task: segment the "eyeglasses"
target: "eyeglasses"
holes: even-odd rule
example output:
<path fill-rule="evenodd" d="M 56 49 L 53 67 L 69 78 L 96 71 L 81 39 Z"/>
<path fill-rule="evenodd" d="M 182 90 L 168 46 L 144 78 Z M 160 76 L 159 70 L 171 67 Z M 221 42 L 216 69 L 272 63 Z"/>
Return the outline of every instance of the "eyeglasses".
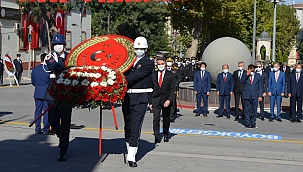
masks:
<path fill-rule="evenodd" d="M 263 68 L 260 66 L 256 66 L 256 68 Z"/>

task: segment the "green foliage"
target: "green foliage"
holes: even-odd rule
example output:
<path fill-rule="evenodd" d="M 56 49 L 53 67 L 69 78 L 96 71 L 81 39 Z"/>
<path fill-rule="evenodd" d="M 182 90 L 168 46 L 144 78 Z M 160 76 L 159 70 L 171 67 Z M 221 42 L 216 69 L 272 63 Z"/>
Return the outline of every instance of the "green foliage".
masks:
<path fill-rule="evenodd" d="M 140 35 L 146 37 L 148 41 L 150 53 L 159 50 L 169 50 L 169 42 L 168 36 L 165 31 L 166 27 L 165 24 L 169 15 L 169 14 L 166 8 L 166 4 L 153 2 L 147 3 L 100 3 L 96 0 L 91 1 L 93 2 L 87 4 L 92 11 L 92 35 L 117 34 L 129 37 L 129 38 L 134 39 Z"/>

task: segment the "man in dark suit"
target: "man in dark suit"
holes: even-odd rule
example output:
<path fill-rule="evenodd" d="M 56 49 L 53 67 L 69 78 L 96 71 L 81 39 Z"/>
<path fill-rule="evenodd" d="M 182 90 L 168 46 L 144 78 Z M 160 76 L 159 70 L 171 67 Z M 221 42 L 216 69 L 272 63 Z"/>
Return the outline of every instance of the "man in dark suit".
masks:
<path fill-rule="evenodd" d="M 188 64 L 187 69 L 188 81 L 194 81 L 194 77 L 196 72 L 198 69 L 198 64 L 196 62 L 196 57 L 191 57 L 191 62 L 192 63 Z"/>
<path fill-rule="evenodd" d="M 1 53 L 0 55 L 0 86 L 3 86 L 3 65 L 4 67 L 3 60 L 1 58 Z"/>
<path fill-rule="evenodd" d="M 16 72 L 15 71 L 15 76 L 17 80 L 19 85 L 21 84 L 21 79 L 23 70 L 22 61 L 20 58 L 21 56 L 21 54 L 17 54 L 17 58 L 16 59 L 15 58 L 13 62 L 15 66 Z M 15 80 L 15 84 L 17 84 L 16 82 Z"/>
<path fill-rule="evenodd" d="M 160 131 L 160 116 L 162 110 L 163 122 L 163 126 L 164 142 L 168 142 L 169 141 L 168 137 L 170 122 L 170 118 L 171 102 L 173 102 L 174 95 L 175 91 L 175 84 L 176 78 L 174 74 L 166 69 L 165 57 L 159 57 L 157 60 L 158 67 L 158 71 L 153 73 L 151 77 L 152 86 L 153 90 L 152 96 L 149 103 L 149 107 L 153 110 L 153 128 L 155 139 L 155 143 L 160 143 L 160 139 L 159 135 Z"/>
<path fill-rule="evenodd" d="M 287 90 L 288 82 L 289 75 L 291 72 L 290 67 L 289 67 L 287 62 L 284 62 L 282 67 L 279 69 L 285 73 L 285 83 L 286 81 L 285 88 L 284 93 L 285 93 L 284 97 L 286 98 L 289 96 L 286 94 L 288 89 Z"/>
<path fill-rule="evenodd" d="M 272 72 L 269 74 L 268 85 L 268 94 L 270 97 L 270 106 L 271 116 L 269 120 L 271 122 L 275 119 L 280 122 L 282 122 L 281 117 L 281 109 L 282 97 L 284 96 L 285 84 L 285 76 L 284 72 L 279 70 L 280 68 L 280 64 L 277 62 L 274 63 L 273 72 Z M 277 105 L 277 116 L 275 116 L 274 111 L 275 101 Z"/>
<path fill-rule="evenodd" d="M 255 73 L 255 66 L 252 64 L 250 64 L 246 73 L 243 74 L 243 78 L 241 79 L 241 83 L 243 83 L 244 87 L 242 96 L 244 100 L 245 104 L 245 114 L 246 128 L 255 128 L 256 126 L 257 109 L 258 105 L 258 101 L 262 101 L 263 86 L 262 81 L 262 77 L 258 74 Z"/>
<path fill-rule="evenodd" d="M 46 71 L 48 71 L 48 69 L 44 62 L 45 56 L 48 54 L 44 53 L 40 55 L 41 63 L 40 65 L 32 69 L 31 78 L 31 82 L 34 87 L 35 87 L 34 94 L 33 98 L 35 99 L 35 116 L 34 114 L 35 119 L 44 111 L 48 108 L 48 104 L 46 99 L 45 101 L 45 96 L 47 93 L 48 86 L 50 82 L 50 74 Z M 41 120 L 38 120 L 35 124 L 35 133 L 38 134 L 48 134 L 49 132 L 50 125 L 48 121 L 48 112 L 46 112 L 46 113 L 43 117 L 43 129 L 41 129 Z"/>
<path fill-rule="evenodd" d="M 48 119 L 51 126 L 54 132 L 57 136 L 59 139 L 59 143 L 60 153 L 58 157 L 58 161 L 66 161 L 67 159 L 67 152 L 69 145 L 69 140 L 71 120 L 72 108 L 67 106 L 65 106 L 59 107 L 57 103 L 49 110 L 48 115 Z M 45 56 L 47 66 L 50 71 L 50 76 L 51 80 L 55 80 L 56 76 L 66 69 L 65 65 L 65 61 L 68 54 L 64 49 L 66 45 L 66 42 L 64 36 L 60 34 L 56 34 L 53 38 L 52 41 L 52 45 L 54 49 L 54 52 L 49 55 Z M 48 94 L 44 97 L 48 102 L 48 106 L 49 106 L 54 103 L 54 101 L 52 97 Z M 51 85 L 50 83 L 49 86 Z"/>
<path fill-rule="evenodd" d="M 244 70 L 244 63 L 245 62 L 242 61 L 238 62 L 238 70 L 234 71 L 233 75 L 235 84 L 234 89 L 235 107 L 236 113 L 235 120 L 238 120 L 240 116 L 239 105 L 241 99 L 242 109 L 243 111 L 241 115 L 243 119 L 244 118 L 244 114 L 243 116 L 245 109 L 244 104 L 242 96 L 243 88 L 244 88 L 244 84 L 241 83 L 241 79 L 243 75 L 243 73 L 246 73 L 246 70 Z"/>
<path fill-rule="evenodd" d="M 256 73 L 257 73 L 261 76 L 262 80 L 262 94 L 263 92 L 262 96 L 262 100 L 260 102 L 259 100 L 260 112 L 260 118 L 263 122 L 264 120 L 264 99 L 267 94 L 268 82 L 268 72 L 267 74 L 265 70 L 262 66 L 261 62 L 256 62 L 256 66 L 255 69 Z"/>
<path fill-rule="evenodd" d="M 219 109 L 219 115 L 216 116 L 219 117 L 223 117 L 224 107 L 224 102 L 225 104 L 227 114 L 227 118 L 230 118 L 230 98 L 233 94 L 234 88 L 234 79 L 231 73 L 228 72 L 229 68 L 230 67 L 226 64 L 225 63 L 222 67 L 222 71 L 224 72 L 218 74 L 216 82 L 216 86 L 217 94 L 219 97 L 220 106 Z"/>
<path fill-rule="evenodd" d="M 290 98 L 290 110 L 292 118 L 291 120 L 292 124 L 294 122 L 301 122 L 300 117 L 302 113 L 302 105 L 303 87 L 303 81 L 302 68 L 301 64 L 297 64 L 296 67 L 296 71 L 294 74 L 293 72 L 289 75 L 288 86 L 288 95 Z M 296 108 L 296 104 L 297 106 L 297 111 Z"/>
<path fill-rule="evenodd" d="M 125 76 L 128 83 L 128 91 L 124 99 L 122 106 L 122 110 L 124 118 L 124 122 L 125 126 L 124 128 L 125 134 L 125 139 L 128 150 L 127 160 L 130 167 L 137 167 L 136 158 L 141 129 L 143 121 L 152 91 L 150 87 L 151 81 L 151 75 L 154 70 L 154 63 L 144 54 L 147 50 L 148 46 L 147 41 L 144 37 L 139 37 L 135 39 L 134 45 L 135 51 L 137 58 L 133 67 L 129 70 L 124 73 Z"/>
<path fill-rule="evenodd" d="M 196 72 L 194 79 L 194 94 L 196 94 L 197 106 L 196 116 L 200 116 L 201 112 L 205 118 L 206 117 L 209 114 L 208 107 L 208 96 L 210 95 L 211 87 L 211 76 L 209 72 L 207 71 L 206 70 L 207 64 L 204 62 L 202 62 L 201 65 L 200 70 Z M 203 98 L 203 102 L 204 106 L 203 110 L 201 110 L 201 97 Z"/>

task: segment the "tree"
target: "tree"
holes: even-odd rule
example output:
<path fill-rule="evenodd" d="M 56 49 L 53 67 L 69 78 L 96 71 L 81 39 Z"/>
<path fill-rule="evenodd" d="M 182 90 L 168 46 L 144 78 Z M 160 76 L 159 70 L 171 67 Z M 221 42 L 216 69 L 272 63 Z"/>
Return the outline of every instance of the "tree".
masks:
<path fill-rule="evenodd" d="M 165 31 L 167 18 L 169 14 L 166 8 L 166 4 L 154 2 L 146 3 L 98 3 L 97 0 L 93 0 L 92 2 L 87 4 L 92 11 L 92 35 L 117 34 L 129 37 L 133 40 L 140 35 L 146 37 L 148 40 L 150 52 L 153 52 L 159 50 L 169 50 L 169 44 L 168 36 Z"/>

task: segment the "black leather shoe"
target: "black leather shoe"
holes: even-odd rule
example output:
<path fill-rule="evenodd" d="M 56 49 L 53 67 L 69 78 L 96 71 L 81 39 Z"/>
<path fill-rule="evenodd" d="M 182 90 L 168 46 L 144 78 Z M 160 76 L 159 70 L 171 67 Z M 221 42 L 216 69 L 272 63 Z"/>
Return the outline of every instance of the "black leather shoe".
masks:
<path fill-rule="evenodd" d="M 255 123 L 254 125 L 251 125 L 251 128 L 256 128 L 256 127 Z"/>
<path fill-rule="evenodd" d="M 137 167 L 137 163 L 136 162 L 128 161 L 128 165 L 131 167 Z"/>
<path fill-rule="evenodd" d="M 231 118 L 230 115 L 227 115 L 227 118 L 230 119 Z"/>
<path fill-rule="evenodd" d="M 160 139 L 155 138 L 155 144 L 160 143 Z"/>
<path fill-rule="evenodd" d="M 282 122 L 281 118 L 277 118 L 276 120 L 280 122 Z"/>
<path fill-rule="evenodd" d="M 290 122 L 293 123 L 297 121 L 296 119 L 291 119 Z"/>
<path fill-rule="evenodd" d="M 273 122 L 273 118 L 271 118 L 270 117 L 269 122 Z"/>
<path fill-rule="evenodd" d="M 264 116 L 261 116 L 260 118 L 263 122 L 264 120 Z"/>
<path fill-rule="evenodd" d="M 200 114 L 196 114 L 195 117 L 200 116 Z"/>
<path fill-rule="evenodd" d="M 247 124 L 246 123 L 245 128 L 251 128 L 249 124 Z"/>
<path fill-rule="evenodd" d="M 66 153 L 61 153 L 58 158 L 58 161 L 66 161 L 67 160 L 67 156 Z"/>
<path fill-rule="evenodd" d="M 203 117 L 207 117 L 207 114 L 203 114 Z"/>
<path fill-rule="evenodd" d="M 218 115 L 215 117 L 219 118 L 224 116 L 223 115 Z"/>
<path fill-rule="evenodd" d="M 164 137 L 164 142 L 169 142 L 168 136 L 166 134 Z"/>
<path fill-rule="evenodd" d="M 235 120 L 238 120 L 239 119 L 239 115 L 238 114 L 235 118 Z"/>
<path fill-rule="evenodd" d="M 298 117 L 296 121 L 299 123 L 301 123 L 301 121 Z"/>

